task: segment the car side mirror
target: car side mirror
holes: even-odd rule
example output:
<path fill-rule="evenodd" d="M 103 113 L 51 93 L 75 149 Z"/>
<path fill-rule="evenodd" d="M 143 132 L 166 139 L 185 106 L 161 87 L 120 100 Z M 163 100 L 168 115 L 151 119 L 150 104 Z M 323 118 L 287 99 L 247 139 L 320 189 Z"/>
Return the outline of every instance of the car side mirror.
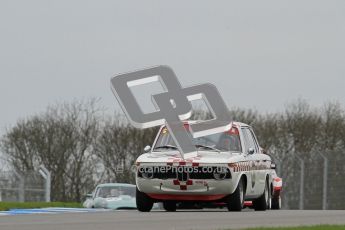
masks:
<path fill-rule="evenodd" d="M 93 195 L 91 194 L 87 194 L 86 193 L 85 198 L 88 199 L 92 198 Z"/>
<path fill-rule="evenodd" d="M 271 164 L 271 169 L 276 169 L 276 164 L 274 163 Z"/>
<path fill-rule="evenodd" d="M 253 154 L 255 150 L 253 149 L 255 148 L 250 148 L 249 147 L 248 152 L 249 155 Z"/>
<path fill-rule="evenodd" d="M 262 153 L 267 155 L 267 150 L 263 148 L 261 148 L 261 151 Z"/>
<path fill-rule="evenodd" d="M 149 145 L 147 145 L 144 149 L 145 154 L 146 153 L 150 151 L 151 150 L 151 146 Z"/>

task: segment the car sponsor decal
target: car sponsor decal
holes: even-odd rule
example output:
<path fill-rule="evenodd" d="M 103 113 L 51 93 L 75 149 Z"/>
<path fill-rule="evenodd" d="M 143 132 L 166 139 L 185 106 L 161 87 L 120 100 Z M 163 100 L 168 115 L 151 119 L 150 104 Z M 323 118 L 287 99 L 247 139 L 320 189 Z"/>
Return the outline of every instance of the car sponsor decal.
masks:
<path fill-rule="evenodd" d="M 167 128 L 163 128 L 165 129 L 162 129 L 162 134 L 167 134 L 168 132 Z"/>
<path fill-rule="evenodd" d="M 269 169 L 269 163 L 265 162 L 255 161 L 244 161 L 246 162 L 230 163 L 229 166 L 232 170 L 234 172 L 250 171 L 257 170 L 264 170 Z"/>

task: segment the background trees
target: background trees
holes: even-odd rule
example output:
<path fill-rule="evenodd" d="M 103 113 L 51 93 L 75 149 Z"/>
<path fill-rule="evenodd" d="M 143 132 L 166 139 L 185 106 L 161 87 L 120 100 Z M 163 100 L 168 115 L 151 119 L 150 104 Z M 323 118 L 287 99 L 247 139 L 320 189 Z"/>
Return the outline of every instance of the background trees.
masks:
<path fill-rule="evenodd" d="M 25 120 L 18 121 L 16 125 L 9 129 L 1 139 L 1 147 L 9 162 L 17 172 L 23 173 L 35 170 L 42 164 L 51 172 L 52 178 L 52 200 L 62 200 L 67 201 L 74 200 L 79 201 L 86 190 L 94 186 L 98 159 L 93 152 L 93 144 L 100 130 L 100 126 L 99 122 L 101 118 L 102 110 L 98 108 L 96 99 L 91 99 L 86 101 L 75 101 L 71 103 L 58 104 L 48 107 L 46 112 L 29 118 Z"/>
<path fill-rule="evenodd" d="M 137 157 L 144 152 L 142 151 L 146 145 L 151 145 L 158 129 L 156 128 L 140 130 L 133 127 L 126 122 L 125 118 L 118 114 L 113 117 L 107 119 L 94 144 L 94 153 L 101 161 L 104 168 L 104 176 L 105 180 L 110 182 L 112 181 L 134 183 L 133 166 Z"/>

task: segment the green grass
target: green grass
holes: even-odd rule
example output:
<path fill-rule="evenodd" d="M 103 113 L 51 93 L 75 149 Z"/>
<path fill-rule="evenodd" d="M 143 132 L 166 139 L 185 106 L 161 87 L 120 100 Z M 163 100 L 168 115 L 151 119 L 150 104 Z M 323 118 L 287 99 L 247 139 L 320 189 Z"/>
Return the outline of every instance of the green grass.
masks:
<path fill-rule="evenodd" d="M 290 227 L 267 227 L 251 228 L 245 229 L 248 230 L 345 230 L 345 225 L 317 225 L 315 226 L 308 226 Z"/>
<path fill-rule="evenodd" d="M 18 202 L 0 202 L 0 211 L 6 211 L 12 209 L 27 209 L 36 208 L 55 207 L 63 207 L 76 208 L 80 208 L 82 207 L 80 203 L 75 203 L 55 202 L 22 202 L 24 203 Z"/>

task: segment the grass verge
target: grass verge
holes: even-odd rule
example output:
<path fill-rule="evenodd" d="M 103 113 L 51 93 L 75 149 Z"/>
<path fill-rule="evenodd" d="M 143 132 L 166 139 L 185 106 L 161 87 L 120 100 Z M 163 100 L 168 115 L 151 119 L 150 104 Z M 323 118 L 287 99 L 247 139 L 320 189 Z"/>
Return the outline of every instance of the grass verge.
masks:
<path fill-rule="evenodd" d="M 251 228 L 245 229 L 248 230 L 345 230 L 345 225 L 317 225 L 315 226 L 307 226 L 289 227 L 267 227 Z"/>
<path fill-rule="evenodd" d="M 79 203 L 57 202 L 0 202 L 0 211 L 6 211 L 12 209 L 26 209 L 37 208 L 56 207 L 63 207 L 76 208 L 80 208 L 83 206 Z"/>

